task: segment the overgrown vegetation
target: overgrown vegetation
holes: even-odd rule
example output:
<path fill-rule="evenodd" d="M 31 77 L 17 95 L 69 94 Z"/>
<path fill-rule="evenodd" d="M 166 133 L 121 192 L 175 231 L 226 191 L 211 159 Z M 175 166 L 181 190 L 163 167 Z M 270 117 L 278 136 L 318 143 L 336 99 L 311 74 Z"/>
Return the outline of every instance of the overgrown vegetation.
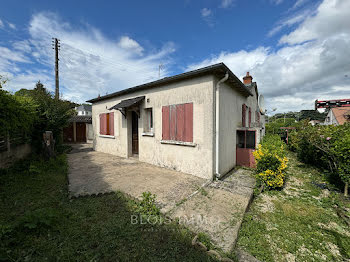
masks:
<path fill-rule="evenodd" d="M 58 155 L 57 157 L 48 161 L 44 161 L 37 157 L 19 162 L 10 169 L 0 171 L 0 261 L 7 261 L 215 261 L 215 260 L 192 246 L 191 242 L 194 235 L 189 231 L 174 223 L 153 224 L 147 223 L 131 223 L 131 218 L 143 212 L 154 214 L 158 213 L 155 207 L 155 196 L 145 193 L 143 201 L 137 201 L 131 200 L 120 193 L 112 193 L 99 196 L 83 197 L 75 199 L 69 199 L 67 191 L 67 163 L 65 155 Z"/>
<path fill-rule="evenodd" d="M 253 152 L 257 165 L 256 169 L 258 182 L 263 184 L 268 189 L 280 188 L 284 185 L 285 177 L 285 172 L 287 165 L 288 160 L 285 155 L 285 146 L 278 135 L 266 135 L 258 146 L 257 150 Z"/>
<path fill-rule="evenodd" d="M 62 130 L 67 125 L 70 118 L 74 113 L 74 104 L 68 101 L 55 99 L 51 93 L 45 88 L 43 84 L 39 81 L 33 90 L 22 89 L 16 92 L 14 95 L 4 90 L 0 89 L 0 136 L 20 136 L 26 138 L 24 142 L 31 142 L 36 150 L 36 151 L 40 151 L 42 144 L 42 136 L 45 131 L 52 131 L 57 145 L 61 145 Z M 0 82 L 2 81 L 0 76 Z"/>
<path fill-rule="evenodd" d="M 289 160 L 288 179 L 284 188 L 280 191 L 265 191 L 256 198 L 244 219 L 239 235 L 238 246 L 253 255 L 261 261 L 347 261 L 350 257 L 350 230 L 345 220 L 338 215 L 336 207 L 341 207 L 346 216 L 350 217 L 350 202 L 337 192 L 336 188 L 327 183 L 324 174 L 314 167 L 300 163 L 297 159 L 295 153 L 287 152 L 287 156 Z"/>
<path fill-rule="evenodd" d="M 350 124 L 348 123 L 343 125 L 333 126 L 333 125 L 313 127 L 311 126 L 307 126 L 291 134 L 289 147 L 292 150 L 297 152 L 299 159 L 305 163 L 311 164 L 324 169 L 328 170 L 332 180 L 336 183 L 343 183 L 344 187 L 344 194 L 348 196 L 348 185 L 350 181 Z"/>

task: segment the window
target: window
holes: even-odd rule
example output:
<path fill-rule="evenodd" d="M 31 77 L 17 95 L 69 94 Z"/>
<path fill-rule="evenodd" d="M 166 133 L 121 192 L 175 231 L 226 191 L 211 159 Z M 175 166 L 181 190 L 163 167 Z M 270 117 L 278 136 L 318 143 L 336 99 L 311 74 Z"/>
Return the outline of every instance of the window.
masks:
<path fill-rule="evenodd" d="M 251 108 L 249 107 L 248 119 L 248 123 L 249 129 L 251 127 L 252 117 L 251 112 Z"/>
<path fill-rule="evenodd" d="M 152 108 L 146 108 L 145 110 L 145 114 L 144 131 L 147 132 L 153 132 L 153 112 Z"/>
<path fill-rule="evenodd" d="M 163 106 L 162 111 L 162 140 L 169 140 L 185 142 L 193 142 L 193 103 L 185 103 L 187 104 L 182 104 L 166 106 Z"/>
<path fill-rule="evenodd" d="M 114 136 L 114 113 L 103 113 L 99 115 L 100 119 L 100 135 L 109 135 Z"/>
<path fill-rule="evenodd" d="M 242 127 L 246 127 L 246 108 L 247 108 L 245 104 L 243 104 L 242 107 Z"/>
<path fill-rule="evenodd" d="M 237 146 L 238 148 L 242 148 L 255 149 L 256 139 L 256 133 L 255 131 L 241 130 L 237 130 Z"/>

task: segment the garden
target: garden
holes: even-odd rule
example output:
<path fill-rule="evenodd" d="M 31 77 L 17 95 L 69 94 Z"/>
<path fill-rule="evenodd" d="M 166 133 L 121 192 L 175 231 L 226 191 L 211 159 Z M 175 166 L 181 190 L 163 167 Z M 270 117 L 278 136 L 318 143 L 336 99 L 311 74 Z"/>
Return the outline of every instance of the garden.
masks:
<path fill-rule="evenodd" d="M 254 154 L 257 163 L 256 174 L 258 184 L 254 201 L 246 215 L 241 228 L 237 245 L 262 261 L 345 261 L 350 259 L 350 200 L 348 196 L 350 144 L 350 127 L 348 123 L 342 126 L 308 126 L 306 120 L 298 123 L 293 123 L 295 129 L 289 136 L 289 144 L 285 144 L 276 130 L 266 135 Z"/>

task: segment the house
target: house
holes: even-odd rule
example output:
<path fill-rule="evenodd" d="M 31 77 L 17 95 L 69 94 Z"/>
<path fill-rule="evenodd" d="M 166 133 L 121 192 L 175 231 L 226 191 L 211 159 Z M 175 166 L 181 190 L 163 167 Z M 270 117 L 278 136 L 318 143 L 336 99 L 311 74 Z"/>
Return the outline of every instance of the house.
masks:
<path fill-rule="evenodd" d="M 313 126 L 318 125 L 322 124 L 321 123 L 321 121 L 319 120 L 311 120 L 307 123 Z"/>
<path fill-rule="evenodd" d="M 92 106 L 83 104 L 78 107 L 75 107 L 76 113 L 70 120 L 68 126 L 64 128 L 63 133 L 63 141 L 67 143 L 78 142 L 84 142 L 93 141 L 92 113 Z"/>
<path fill-rule="evenodd" d="M 330 109 L 325 120 L 324 124 L 327 125 L 342 125 L 347 122 L 350 122 L 350 107 L 346 106 L 342 107 L 335 107 Z"/>
<path fill-rule="evenodd" d="M 264 134 L 264 109 L 258 106 L 259 95 L 256 82 L 252 82 L 252 77 L 247 73 L 242 83 L 225 64 L 220 63 L 211 66 L 158 80 L 92 99 L 86 102 L 92 103 L 92 122 L 94 130 L 94 150 L 117 155 L 123 157 L 136 157 L 141 161 L 156 165 L 173 169 L 207 179 L 224 176 L 238 164 L 243 165 L 254 165 L 252 153 Z"/>

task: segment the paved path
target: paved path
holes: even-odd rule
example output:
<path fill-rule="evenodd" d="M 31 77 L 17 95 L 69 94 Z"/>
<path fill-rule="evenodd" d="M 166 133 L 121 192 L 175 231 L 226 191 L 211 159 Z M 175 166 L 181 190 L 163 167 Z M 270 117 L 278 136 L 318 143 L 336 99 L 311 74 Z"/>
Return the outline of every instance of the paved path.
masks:
<path fill-rule="evenodd" d="M 157 196 L 157 204 L 161 207 L 161 211 L 175 218 L 196 232 L 204 232 L 208 234 L 216 245 L 229 253 L 235 245 L 244 215 L 253 195 L 255 180 L 250 170 L 240 169 L 231 173 L 225 180 L 208 183 L 206 180 L 190 175 L 140 162 L 131 158 L 127 159 L 104 153 L 92 151 L 92 144 L 82 144 L 73 146 L 73 151 L 68 155 L 69 169 L 69 188 L 71 196 L 81 196 L 116 191 L 120 191 L 136 198 L 140 197 L 142 192 L 149 191 Z M 206 183 L 208 184 L 201 188 Z"/>
<path fill-rule="evenodd" d="M 170 212 L 172 217 L 177 217 L 185 224 L 195 232 L 203 232 L 210 236 L 215 245 L 221 248 L 226 252 L 230 252 L 234 247 L 238 237 L 238 233 L 245 213 L 249 205 L 253 195 L 253 189 L 255 185 L 255 179 L 249 170 L 239 169 L 233 172 L 226 178 L 222 181 L 216 181 L 205 187 L 190 199 Z"/>
<path fill-rule="evenodd" d="M 157 200 L 162 212 L 166 212 L 205 183 L 205 180 L 194 176 L 171 170 L 144 163 L 132 158 L 128 159 L 100 152 L 92 151 L 92 144 L 73 144 L 73 150 L 68 154 L 69 172 L 69 189 L 71 196 L 78 196 L 95 194 L 116 191 L 120 191 L 138 199 L 144 192 L 149 191 L 157 196 Z"/>

